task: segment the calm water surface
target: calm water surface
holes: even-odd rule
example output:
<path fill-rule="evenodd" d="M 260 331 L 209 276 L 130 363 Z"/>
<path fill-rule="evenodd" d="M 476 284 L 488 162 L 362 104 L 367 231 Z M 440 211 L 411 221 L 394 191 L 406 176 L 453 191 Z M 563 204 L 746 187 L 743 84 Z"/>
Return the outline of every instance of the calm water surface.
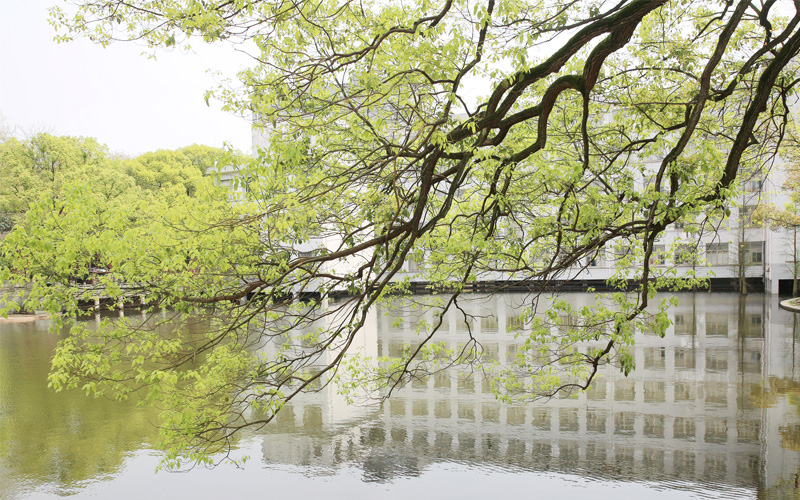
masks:
<path fill-rule="evenodd" d="M 128 403 L 89 399 L 78 393 L 54 394 L 45 387 L 50 357 L 58 338 L 47 333 L 47 321 L 24 324 L 0 324 L 0 498 L 32 499 L 68 496 L 79 498 L 219 498 L 223 496 L 354 498 L 486 498 L 532 496 L 539 498 L 723 498 L 797 498 L 800 463 L 800 326 L 794 315 L 778 308 L 776 297 L 712 294 L 681 294 L 665 339 L 642 333 L 635 348 L 636 371 L 627 378 L 610 368 L 585 395 L 520 406 L 498 404 L 479 374 L 456 372 L 418 381 L 398 392 L 385 406 L 348 406 L 334 390 L 307 397 L 284 408 L 274 425 L 244 437 L 237 454 L 251 457 L 242 470 L 225 463 L 213 470 L 197 469 L 183 473 L 153 472 L 161 457 L 153 448 L 157 412 Z M 515 356 L 519 340 L 514 335 L 524 295 L 476 297 L 465 305 L 474 316 L 470 325 L 454 313 L 447 316 L 440 339 L 455 347 L 471 327 L 482 344 L 486 355 L 502 362 Z M 414 324 L 432 313 L 400 309 L 375 313 L 362 347 L 372 355 L 393 355 L 414 339 Z M 576 293 L 563 297 L 579 306 L 592 297 Z"/>

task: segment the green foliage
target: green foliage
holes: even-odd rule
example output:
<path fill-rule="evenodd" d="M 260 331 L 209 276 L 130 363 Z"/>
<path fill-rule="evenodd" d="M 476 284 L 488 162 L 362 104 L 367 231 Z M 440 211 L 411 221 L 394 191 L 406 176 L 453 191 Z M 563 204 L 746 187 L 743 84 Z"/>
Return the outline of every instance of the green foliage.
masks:
<path fill-rule="evenodd" d="M 193 197 L 204 175 L 226 161 L 233 161 L 236 157 L 223 150 L 200 145 L 193 145 L 174 151 L 162 150 L 129 159 L 110 158 L 107 147 L 90 138 L 59 137 L 46 134 L 38 134 L 24 141 L 13 139 L 0 143 L 0 211 L 5 217 L 26 212 L 34 202 L 47 198 L 55 203 L 66 196 L 64 192 L 67 186 L 80 184 L 109 200 L 127 198 L 133 200 L 162 191 L 176 191 Z"/>
<path fill-rule="evenodd" d="M 386 391 L 455 363 L 477 365 L 495 376 L 494 390 L 503 401 L 532 398 L 585 387 L 601 365 L 613 362 L 626 374 L 635 367 L 629 350 L 638 329 L 666 330 L 665 303 L 654 305 L 656 288 L 700 287 L 702 278 L 649 264 L 655 243 L 672 224 L 686 223 L 690 235 L 698 234 L 704 213 L 723 210 L 735 192 L 739 169 L 766 162 L 776 154 L 786 128 L 780 118 L 795 95 L 796 57 L 800 51 L 799 15 L 792 4 L 751 13 L 748 2 L 650 0 L 531 3 L 521 0 L 482 3 L 474 0 L 344 3 L 334 0 L 280 4 L 250 0 L 217 3 L 169 0 L 81 1 L 68 13 L 56 7 L 50 12 L 63 40 L 82 35 L 103 45 L 117 39 L 142 41 L 154 50 L 198 39 L 236 42 L 259 63 L 240 73 L 240 85 L 215 91 L 226 109 L 250 116 L 271 141 L 252 161 L 235 165 L 234 193 L 218 189 L 201 173 L 214 154 L 200 149 L 152 153 L 114 164 L 132 179 L 132 187 L 97 195 L 102 189 L 59 180 L 48 201 L 24 199 L 25 216 L 3 243 L 1 279 L 33 276 L 38 284 L 30 298 L 53 311 L 67 303 L 63 322 L 70 327 L 79 294 L 68 278 L 96 259 L 114 270 L 100 284 L 117 299 L 131 288 L 182 314 L 207 313 L 216 325 L 206 339 L 153 337 L 152 330 L 111 324 L 94 340 L 76 328 L 57 353 L 52 385 L 127 395 L 123 381 L 135 381 L 166 409 L 164 442 L 170 464 L 185 459 L 203 463 L 234 440 L 240 428 L 267 423 L 288 399 L 331 383 L 340 383 L 347 394 L 370 387 Z M 480 341 L 469 332 L 452 351 L 439 346 L 436 334 L 450 310 L 470 324 L 457 299 L 477 281 L 522 283 L 538 295 L 556 280 L 570 276 L 602 254 L 613 267 L 608 284 L 633 289 L 598 298 L 597 303 L 575 311 L 564 302 L 541 303 L 543 318 L 531 307 L 517 325 L 526 347 L 509 367 L 482 360 Z M 434 294 L 435 321 L 419 326 L 419 341 L 395 357 L 373 360 L 355 354 L 370 313 L 388 293 L 410 290 L 407 262 Z M 203 367 L 194 366 L 196 355 L 207 356 Z"/>
<path fill-rule="evenodd" d="M 104 167 L 108 150 L 93 139 L 66 137 L 58 137 L 47 134 L 39 134 L 23 142 L 12 138 L 0 144 L 0 212 L 19 213 L 26 211 L 31 203 L 38 199 L 45 197 L 55 198 L 59 196 L 65 184 L 85 179 Z"/>
<path fill-rule="evenodd" d="M 0 232 L 4 232 L 9 231 L 13 228 L 14 224 L 14 220 L 12 216 L 8 214 L 0 212 Z"/>
<path fill-rule="evenodd" d="M 133 159 L 121 161 L 121 168 L 134 179 L 136 185 L 146 190 L 155 191 L 169 189 L 184 191 L 187 196 L 194 196 L 198 183 L 208 170 L 215 169 L 219 160 L 225 157 L 224 151 L 204 146 L 195 145 L 174 151 L 162 150 L 143 154 Z"/>

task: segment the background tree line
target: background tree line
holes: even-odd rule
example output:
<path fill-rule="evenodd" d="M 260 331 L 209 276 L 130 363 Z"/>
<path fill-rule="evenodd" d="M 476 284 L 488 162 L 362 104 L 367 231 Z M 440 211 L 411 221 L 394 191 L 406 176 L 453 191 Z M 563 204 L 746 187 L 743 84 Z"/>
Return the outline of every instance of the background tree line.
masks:
<path fill-rule="evenodd" d="M 111 154 L 108 148 L 92 138 L 61 136 L 39 133 L 25 139 L 8 137 L 0 143 L 0 232 L 7 232 L 19 224 L 21 231 L 47 228 L 45 220 L 50 222 L 48 239 L 61 237 L 64 242 L 71 241 L 75 246 L 67 253 L 79 261 L 72 266 L 76 277 L 84 277 L 89 267 L 104 265 L 102 248 L 89 244 L 93 236 L 108 228 L 123 232 L 151 219 L 154 207 L 160 204 L 175 205 L 177 211 L 185 199 L 196 197 L 199 190 L 213 189 L 213 175 L 220 162 L 231 161 L 232 155 L 222 149 L 199 145 L 188 146 L 177 150 L 158 150 L 133 157 Z M 71 216 L 85 221 L 76 227 L 64 226 Z M 73 235 L 63 234 L 65 229 L 75 231 Z"/>

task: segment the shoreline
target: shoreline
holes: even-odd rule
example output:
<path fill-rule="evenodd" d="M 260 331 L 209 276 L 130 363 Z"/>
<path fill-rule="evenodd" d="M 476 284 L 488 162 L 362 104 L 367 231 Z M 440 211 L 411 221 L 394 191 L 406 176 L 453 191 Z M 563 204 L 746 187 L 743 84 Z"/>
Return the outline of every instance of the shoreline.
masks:
<path fill-rule="evenodd" d="M 0 324 L 9 323 L 23 323 L 36 321 L 41 320 L 50 319 L 50 314 L 44 313 L 39 314 L 11 314 L 6 318 L 0 317 Z"/>

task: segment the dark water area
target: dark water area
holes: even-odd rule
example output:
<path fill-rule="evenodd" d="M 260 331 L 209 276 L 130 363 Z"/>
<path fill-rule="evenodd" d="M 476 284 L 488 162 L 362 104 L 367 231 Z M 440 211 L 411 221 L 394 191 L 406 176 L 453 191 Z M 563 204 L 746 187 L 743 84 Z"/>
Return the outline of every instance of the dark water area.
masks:
<path fill-rule="evenodd" d="M 349 405 L 334 389 L 306 396 L 287 405 L 271 425 L 246 435 L 233 455 L 250 457 L 242 469 L 229 464 L 180 473 L 154 472 L 161 455 L 155 450 L 157 410 L 126 402 L 87 398 L 81 392 L 54 393 L 46 387 L 49 362 L 58 337 L 47 333 L 47 321 L 0 325 L 0 499 L 32 499 L 68 496 L 79 498 L 219 498 L 223 496 L 353 498 L 409 498 L 409 494 L 435 498 L 484 498 L 500 496 L 550 498 L 796 498 L 800 468 L 800 329 L 797 316 L 778 308 L 775 296 L 697 293 L 679 295 L 679 305 L 669 312 L 672 323 L 664 338 L 641 333 L 633 350 L 637 368 L 628 378 L 610 365 L 587 393 L 521 405 L 504 405 L 495 399 L 480 372 L 453 371 L 410 383 L 382 406 Z M 470 330 L 480 340 L 485 355 L 501 363 L 515 355 L 522 340 L 516 334 L 524 295 L 506 294 L 489 297 L 475 296 L 464 305 L 473 317 L 471 325 L 455 312 L 447 314 L 439 339 L 455 347 Z M 415 339 L 415 322 L 430 319 L 431 311 L 398 308 L 374 313 L 359 347 L 369 355 L 393 355 Z M 561 297 L 578 306 L 593 300 L 584 293 Z"/>

